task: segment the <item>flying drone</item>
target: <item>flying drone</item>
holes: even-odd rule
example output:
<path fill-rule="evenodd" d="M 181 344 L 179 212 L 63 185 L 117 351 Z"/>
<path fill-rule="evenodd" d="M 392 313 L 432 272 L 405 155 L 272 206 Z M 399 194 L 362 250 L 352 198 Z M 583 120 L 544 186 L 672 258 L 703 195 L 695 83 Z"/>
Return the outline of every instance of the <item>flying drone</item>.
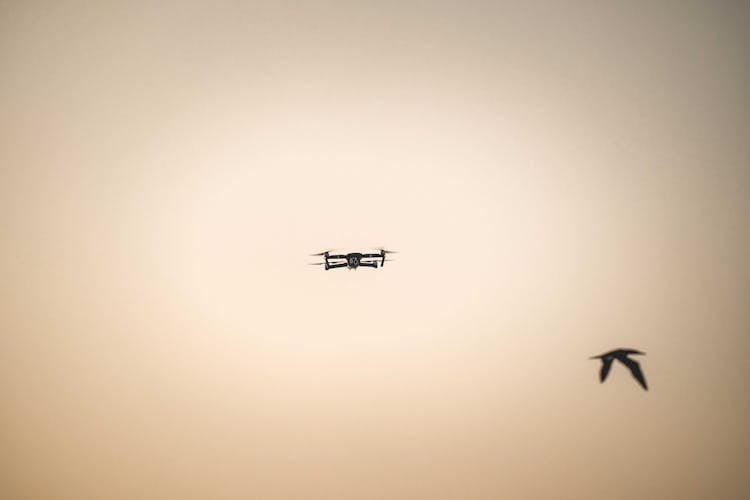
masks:
<path fill-rule="evenodd" d="M 374 268 L 383 267 L 385 262 L 392 259 L 386 259 L 386 255 L 392 253 L 396 252 L 379 248 L 379 253 L 363 253 L 355 252 L 344 254 L 332 254 L 330 250 L 310 255 L 312 256 L 320 256 L 324 257 L 324 262 L 311 263 L 310 265 L 324 265 L 326 270 L 345 267 L 349 269 L 356 269 L 359 267 L 370 267 Z"/>

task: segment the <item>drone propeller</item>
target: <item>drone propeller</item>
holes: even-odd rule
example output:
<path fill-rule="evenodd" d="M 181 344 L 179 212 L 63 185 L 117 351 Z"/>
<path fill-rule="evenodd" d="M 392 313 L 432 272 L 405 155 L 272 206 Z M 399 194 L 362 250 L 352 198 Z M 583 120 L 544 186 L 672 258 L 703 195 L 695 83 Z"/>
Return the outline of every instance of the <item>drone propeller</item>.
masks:
<path fill-rule="evenodd" d="M 335 249 L 329 249 L 319 253 L 310 254 L 310 256 L 323 256 L 331 252 L 335 251 Z"/>
<path fill-rule="evenodd" d="M 374 249 L 379 250 L 382 261 L 381 259 L 381 268 L 385 263 L 388 259 L 385 259 L 386 254 L 395 253 L 399 253 L 395 251 L 387 250 L 382 247 L 375 247 Z"/>

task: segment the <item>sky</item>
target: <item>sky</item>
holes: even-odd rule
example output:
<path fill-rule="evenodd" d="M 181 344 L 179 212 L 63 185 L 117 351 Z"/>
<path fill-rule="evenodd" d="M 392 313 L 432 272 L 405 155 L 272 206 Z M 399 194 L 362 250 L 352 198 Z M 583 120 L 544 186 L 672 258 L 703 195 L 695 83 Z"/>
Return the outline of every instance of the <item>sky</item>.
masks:
<path fill-rule="evenodd" d="M 750 497 L 750 314 L 750 36 L 746 28 L 750 8 L 741 2 L 472 2 L 468 1 L 160 2 L 0 2 L 0 498 L 227 499 L 735 499 Z M 308 254 L 324 250 L 361 251 L 382 245 L 400 252 L 383 269 L 323 271 Z M 617 347 L 637 348 L 650 391 L 643 391 L 622 365 L 615 365 L 606 383 L 598 383 L 599 362 L 587 358 Z"/>

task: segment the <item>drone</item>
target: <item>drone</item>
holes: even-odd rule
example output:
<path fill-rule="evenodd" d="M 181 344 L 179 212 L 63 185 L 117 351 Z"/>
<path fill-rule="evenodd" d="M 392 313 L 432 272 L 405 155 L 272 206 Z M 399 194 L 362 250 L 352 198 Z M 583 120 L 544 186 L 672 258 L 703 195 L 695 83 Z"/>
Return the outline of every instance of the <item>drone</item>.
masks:
<path fill-rule="evenodd" d="M 313 263 L 309 265 L 324 265 L 326 270 L 346 267 L 351 270 L 360 267 L 370 267 L 374 268 L 383 267 L 385 262 L 392 259 L 386 259 L 386 255 L 397 252 L 379 248 L 379 253 L 363 253 L 355 252 L 344 254 L 331 254 L 331 250 L 325 251 L 320 253 L 312 254 L 310 256 L 323 256 L 325 260 L 322 262 Z"/>

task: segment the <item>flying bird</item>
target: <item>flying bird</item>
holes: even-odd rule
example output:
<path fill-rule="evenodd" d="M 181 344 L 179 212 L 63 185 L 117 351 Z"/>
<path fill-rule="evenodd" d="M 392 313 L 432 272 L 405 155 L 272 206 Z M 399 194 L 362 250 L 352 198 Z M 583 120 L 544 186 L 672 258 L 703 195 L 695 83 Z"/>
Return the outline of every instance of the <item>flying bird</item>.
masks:
<path fill-rule="evenodd" d="M 637 350 L 620 348 L 600 355 L 591 357 L 590 359 L 601 359 L 602 365 L 600 373 L 600 380 L 603 384 L 609 373 L 612 363 L 615 359 L 619 361 L 623 364 L 628 367 L 633 376 L 645 390 L 649 390 L 644 376 L 641 370 L 639 363 L 629 358 L 628 355 L 645 355 L 645 353 Z"/>

